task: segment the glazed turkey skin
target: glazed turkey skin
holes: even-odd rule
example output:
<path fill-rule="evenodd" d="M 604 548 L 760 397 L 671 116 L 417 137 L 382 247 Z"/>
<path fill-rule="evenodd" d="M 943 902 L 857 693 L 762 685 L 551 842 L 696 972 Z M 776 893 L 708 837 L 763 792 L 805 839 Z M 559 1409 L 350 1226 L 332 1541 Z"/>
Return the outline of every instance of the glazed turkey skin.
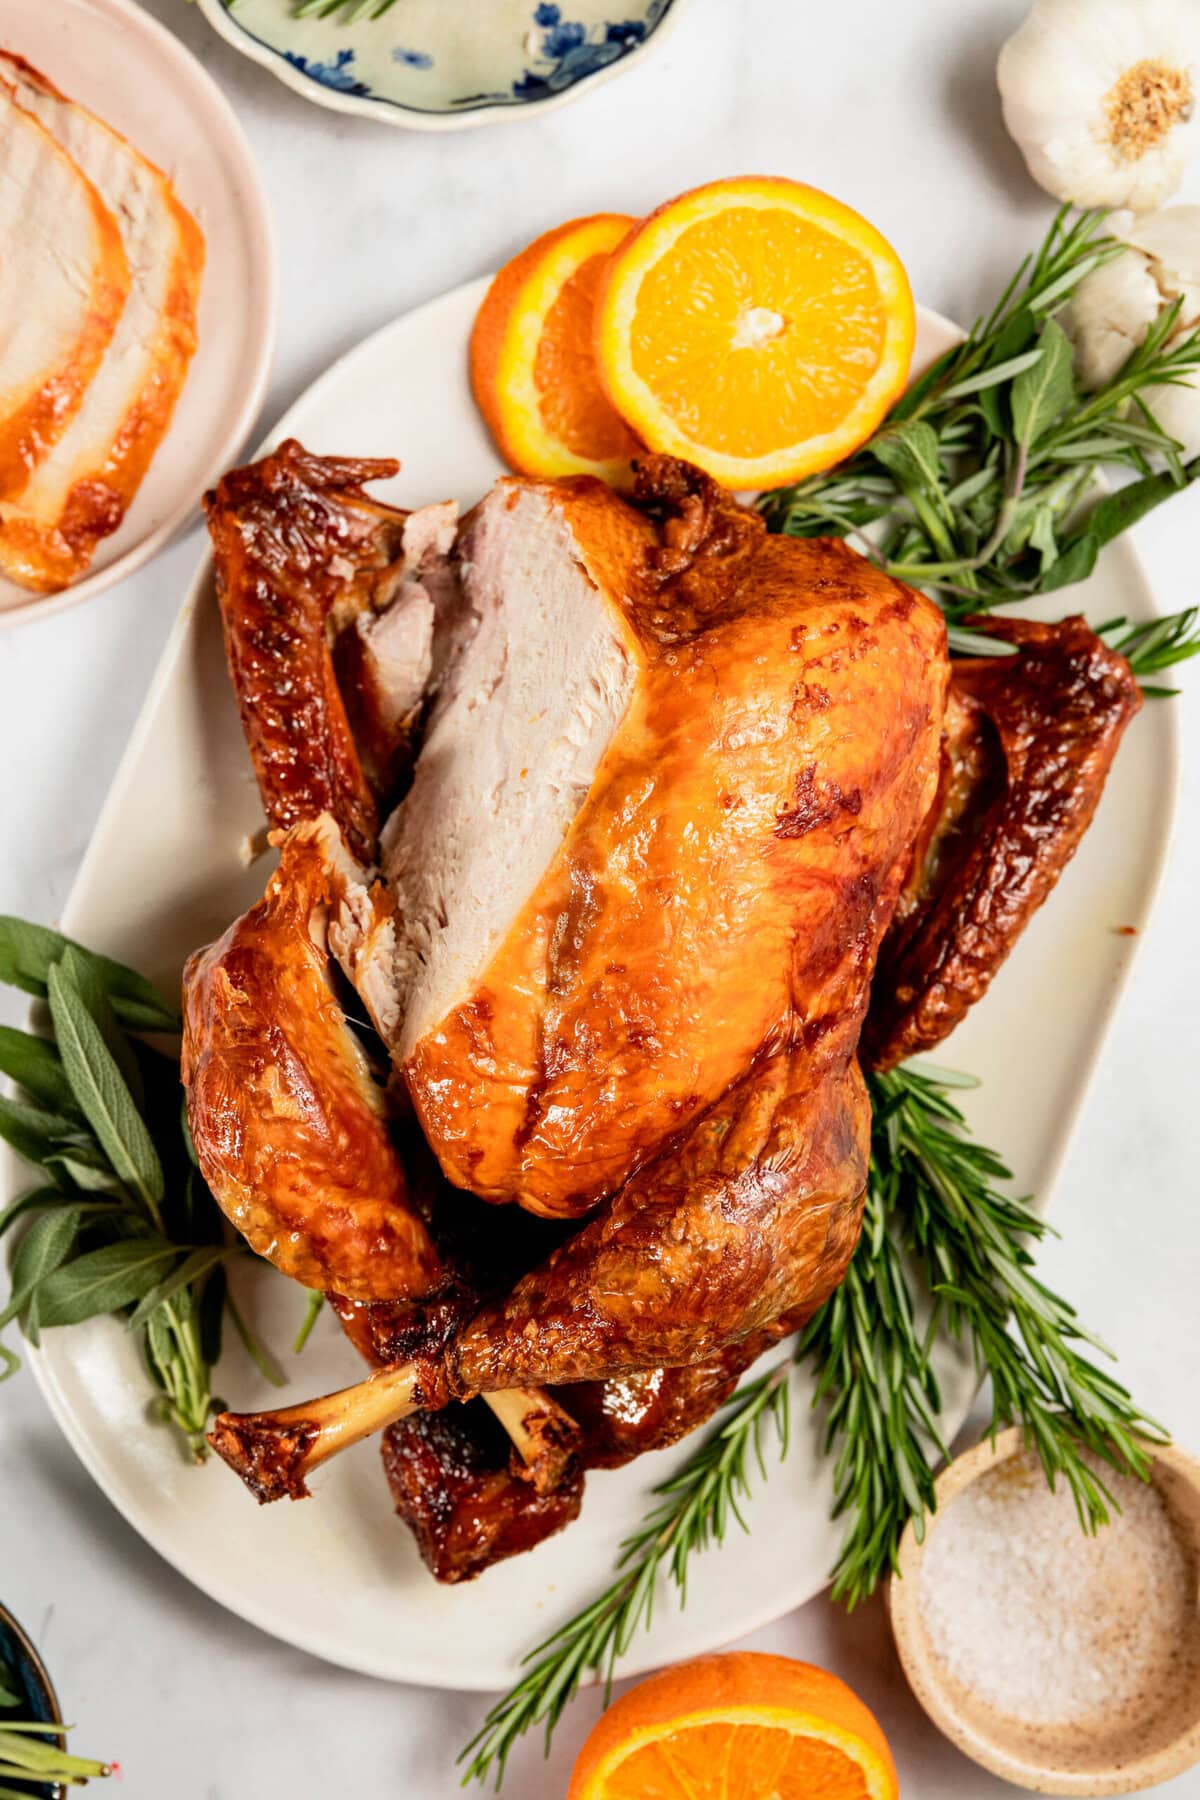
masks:
<path fill-rule="evenodd" d="M 758 518 L 665 458 L 643 471 L 641 509 L 589 478 L 549 483 L 504 479 L 466 521 L 458 552 L 462 585 L 480 624 L 434 709 L 410 791 L 384 829 L 382 865 L 394 910 L 352 972 L 398 1063 L 427 1138 L 450 1181 L 486 1199 L 564 1218 L 586 1214 L 709 1109 L 761 1054 L 821 1038 L 852 968 L 865 985 L 920 823 L 934 797 L 949 659 L 939 611 L 838 542 L 769 537 Z"/>

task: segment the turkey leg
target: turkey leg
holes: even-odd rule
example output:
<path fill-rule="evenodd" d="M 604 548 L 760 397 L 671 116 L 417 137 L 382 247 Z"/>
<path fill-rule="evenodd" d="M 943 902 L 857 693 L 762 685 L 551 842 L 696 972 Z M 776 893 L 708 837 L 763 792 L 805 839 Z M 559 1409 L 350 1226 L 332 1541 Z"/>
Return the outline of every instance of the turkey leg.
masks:
<path fill-rule="evenodd" d="M 820 1305 L 840 1281 L 857 1239 L 868 1152 L 869 1110 L 861 1075 L 851 1057 L 860 1017 L 856 1008 L 842 1017 L 817 1052 L 802 1047 L 763 1057 L 691 1131 L 679 1146 L 636 1175 L 591 1222 L 513 1288 L 455 1332 L 444 1351 L 416 1356 L 378 1371 L 361 1384 L 298 1406 L 258 1415 L 221 1414 L 209 1442 L 262 1500 L 304 1493 L 306 1476 L 333 1454 L 411 1413 L 475 1395 L 604 1379 L 624 1372 L 702 1362 L 790 1313 Z"/>

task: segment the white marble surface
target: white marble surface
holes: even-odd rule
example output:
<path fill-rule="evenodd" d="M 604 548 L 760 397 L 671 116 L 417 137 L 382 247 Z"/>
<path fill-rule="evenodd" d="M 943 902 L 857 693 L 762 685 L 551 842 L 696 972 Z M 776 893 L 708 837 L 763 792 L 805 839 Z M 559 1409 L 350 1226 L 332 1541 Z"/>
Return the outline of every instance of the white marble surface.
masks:
<path fill-rule="evenodd" d="M 1022 11 L 1021 0 L 799 5 L 796 0 L 695 0 L 675 37 L 639 69 L 544 121 L 432 139 L 314 110 L 220 44 L 184 0 L 149 0 L 152 9 L 197 50 L 234 100 L 261 160 L 276 220 L 283 277 L 282 339 L 264 426 L 335 356 L 389 317 L 498 262 L 546 225 L 598 208 L 638 212 L 695 181 L 742 170 L 780 171 L 827 187 L 862 209 L 899 245 L 923 300 L 962 319 L 979 310 L 1043 226 L 1048 212 L 1002 132 L 991 78 L 996 46 Z M 0 1592 L 42 1643 L 83 1746 L 121 1757 L 127 1800 L 304 1800 L 320 1795 L 447 1800 L 459 1792 L 452 1756 L 481 1716 L 477 1697 L 390 1687 L 328 1668 L 257 1633 L 194 1592 L 138 1540 L 90 1484 L 24 1375 L 0 1394 Z M 1043 1268 L 1118 1351 L 1127 1381 L 1185 1444 L 1200 1450 L 1200 1340 L 1195 1299 L 1200 1271 L 1200 1136 L 1193 1021 L 1200 999 L 1195 907 L 1200 885 L 1200 667 L 1184 672 L 1184 771 L 1172 866 L 1061 1178 L 1054 1215 L 1064 1239 L 1045 1250 Z M 52 921 L 59 911 L 201 543 L 195 528 L 133 579 L 81 611 L 0 635 L 0 909 Z M 925 1723 L 903 1685 L 878 1608 L 848 1620 L 819 1600 L 748 1641 L 834 1667 L 875 1706 L 894 1745 L 909 1800 L 991 1800 L 1008 1790 L 957 1755 Z M 1138 540 L 1165 610 L 1195 602 L 1200 496 L 1188 495 L 1139 529 Z M 597 1710 L 586 1695 L 563 1722 L 549 1765 L 531 1743 L 516 1755 L 505 1791 L 524 1798 L 562 1796 L 572 1755 Z M 1162 1790 L 1200 1800 L 1200 1771 Z M 438 428 L 433 419 L 397 421 L 397 435 Z"/>

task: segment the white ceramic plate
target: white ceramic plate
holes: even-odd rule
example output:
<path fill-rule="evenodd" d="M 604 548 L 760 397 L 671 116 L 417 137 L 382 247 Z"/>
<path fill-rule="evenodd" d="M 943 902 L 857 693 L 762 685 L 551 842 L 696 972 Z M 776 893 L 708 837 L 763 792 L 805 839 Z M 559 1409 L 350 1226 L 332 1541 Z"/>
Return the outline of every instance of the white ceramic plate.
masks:
<path fill-rule="evenodd" d="M 207 255 L 198 316 L 198 347 L 169 428 L 120 528 L 101 542 L 88 574 L 60 594 L 40 597 L 0 577 L 0 627 L 63 610 L 111 586 L 149 558 L 186 519 L 207 487 L 236 456 L 258 416 L 270 368 L 276 329 L 277 277 L 270 217 L 252 153 L 233 110 L 199 62 L 133 0 L 0 0 L 0 45 L 25 57 L 71 98 L 89 107 L 165 170 L 206 235 Z"/>
<path fill-rule="evenodd" d="M 423 1569 L 407 1532 L 393 1518 L 375 1444 L 361 1445 L 318 1476 L 313 1500 L 259 1509 L 224 1467 L 185 1468 L 169 1435 L 146 1424 L 147 1386 L 128 1332 L 109 1319 L 46 1335 L 32 1366 L 58 1421 L 104 1492 L 151 1545 L 206 1592 L 257 1625 L 328 1660 L 383 1677 L 447 1687 L 492 1689 L 509 1683 L 525 1650 L 606 1584 L 619 1541 L 643 1516 L 650 1488 L 688 1455 L 686 1445 L 647 1457 L 620 1472 L 591 1474 L 581 1519 L 560 1536 L 459 1589 L 439 1588 Z M 1131 729 L 1095 825 L 1055 895 L 944 1057 L 985 1080 L 969 1109 L 985 1141 L 1004 1149 L 1020 1191 L 1035 1191 L 1044 1205 L 1134 942 L 1115 928 L 1144 924 L 1164 851 L 1173 803 L 1175 751 L 1172 708 L 1152 704 Z M 63 925 L 81 940 L 132 962 L 171 988 L 186 951 L 216 935 L 262 890 L 266 870 L 240 866 L 238 844 L 261 823 L 259 802 L 226 678 L 210 572 L 203 567 L 186 602 L 76 884 Z M 292 432 L 321 453 L 400 454 L 407 461 L 390 497 L 413 506 L 451 493 L 471 502 L 499 471 L 464 378 L 466 335 L 486 283 L 464 287 L 382 330 L 328 372 L 282 421 L 275 439 Z M 838 1544 L 806 1377 L 797 1374 L 794 1447 L 747 1507 L 753 1532 L 696 1561 L 686 1613 L 665 1592 L 624 1667 L 630 1673 L 723 1643 L 801 1603 L 823 1587 Z M 298 1365 L 285 1354 L 304 1310 L 300 1290 L 267 1271 L 248 1300 L 266 1337 L 284 1357 L 297 1396 L 345 1384 L 362 1366 L 327 1319 Z M 1131 549 L 1121 544 L 1106 553 L 1098 576 L 1048 610 L 1149 616 L 1152 602 Z M 275 1397 L 234 1344 L 219 1368 L 219 1390 L 238 1408 L 270 1404 Z M 963 1420 L 975 1385 L 971 1371 L 949 1359 L 940 1368 L 950 1431 Z M 949 342 L 951 327 L 923 313 L 919 354 L 928 357 Z"/>

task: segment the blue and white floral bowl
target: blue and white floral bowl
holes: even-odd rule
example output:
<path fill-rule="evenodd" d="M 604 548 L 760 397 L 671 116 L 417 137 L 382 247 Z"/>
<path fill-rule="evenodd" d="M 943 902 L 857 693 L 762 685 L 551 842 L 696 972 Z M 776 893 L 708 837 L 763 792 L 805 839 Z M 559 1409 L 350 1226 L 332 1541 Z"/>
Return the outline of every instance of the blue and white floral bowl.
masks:
<path fill-rule="evenodd" d="M 661 37 L 682 11 L 687 0 L 398 0 L 379 18 L 341 24 L 338 17 L 296 17 L 296 0 L 198 0 L 203 13 L 227 41 L 309 99 L 339 111 L 362 114 L 420 130 L 445 130 L 528 116 L 561 104 L 624 68 Z"/>

